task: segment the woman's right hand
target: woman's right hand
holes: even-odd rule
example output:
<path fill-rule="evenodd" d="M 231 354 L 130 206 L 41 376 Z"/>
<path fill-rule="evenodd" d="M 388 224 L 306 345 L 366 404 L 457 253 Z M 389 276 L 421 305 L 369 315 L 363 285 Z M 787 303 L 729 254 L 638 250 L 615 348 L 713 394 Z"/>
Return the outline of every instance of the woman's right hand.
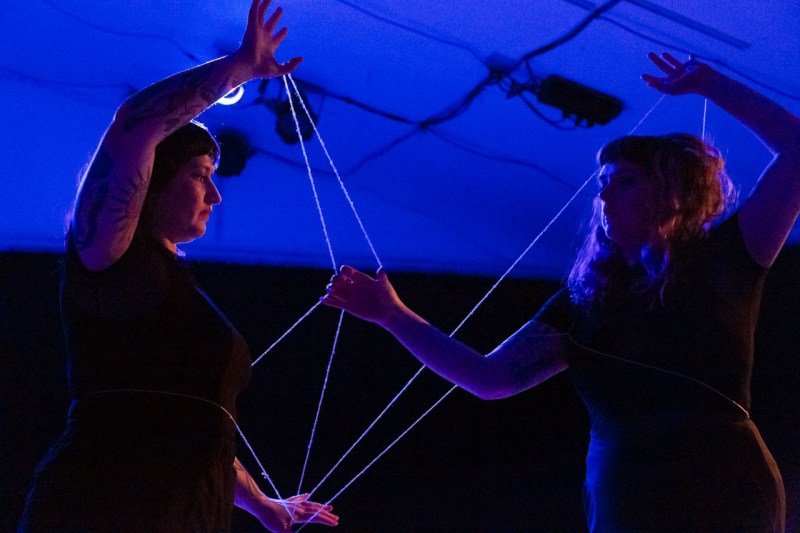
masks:
<path fill-rule="evenodd" d="M 647 56 L 652 62 L 665 76 L 661 77 L 645 74 L 641 78 L 651 87 L 659 91 L 670 95 L 703 94 L 713 82 L 717 72 L 708 65 L 692 59 L 684 62 L 677 59 L 668 53 L 664 53 L 660 55 L 651 52 Z"/>
<path fill-rule="evenodd" d="M 345 265 L 341 267 L 339 273 L 334 275 L 326 288 L 327 294 L 320 299 L 322 303 L 331 307 L 342 309 L 359 318 L 385 326 L 389 319 L 397 312 L 405 308 L 390 282 L 386 273 L 383 269 L 378 269 L 376 279 L 351 267 Z"/>

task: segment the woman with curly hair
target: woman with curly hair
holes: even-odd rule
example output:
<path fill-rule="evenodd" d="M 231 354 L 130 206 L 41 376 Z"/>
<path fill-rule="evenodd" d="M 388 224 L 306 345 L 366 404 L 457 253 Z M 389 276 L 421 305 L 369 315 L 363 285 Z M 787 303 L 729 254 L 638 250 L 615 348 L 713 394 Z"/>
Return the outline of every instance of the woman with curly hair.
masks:
<path fill-rule="evenodd" d="M 697 61 L 682 62 L 669 55 L 649 55 L 665 77 L 642 76 L 649 86 L 669 94 L 698 94 L 709 99 L 754 131 L 774 155 L 748 199 L 734 212 L 734 191 L 718 149 L 689 134 L 623 137 L 604 146 L 598 154 L 600 190 L 594 202 L 589 232 L 565 285 L 532 320 L 486 356 L 439 331 L 404 305 L 381 269 L 376 279 L 346 266 L 332 279 L 322 302 L 383 326 L 430 369 L 482 399 L 498 399 L 522 392 L 567 369 L 588 410 L 592 426 L 583 496 L 590 530 L 594 532 L 645 531 L 783 531 L 786 499 L 779 470 L 749 416 L 753 340 L 765 275 L 788 236 L 800 210 L 800 119 L 767 98 Z"/>

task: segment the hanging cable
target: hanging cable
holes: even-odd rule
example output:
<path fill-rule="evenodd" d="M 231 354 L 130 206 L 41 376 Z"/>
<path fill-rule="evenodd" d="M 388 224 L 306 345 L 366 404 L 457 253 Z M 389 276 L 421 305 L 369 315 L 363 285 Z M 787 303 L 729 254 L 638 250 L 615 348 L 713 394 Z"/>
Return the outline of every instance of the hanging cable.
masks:
<path fill-rule="evenodd" d="M 143 33 L 129 32 L 111 29 L 94 23 L 80 17 L 64 9 L 50 0 L 39 0 L 63 15 L 98 31 L 121 37 L 160 40 L 167 42 L 178 50 L 189 59 L 197 64 L 202 62 L 197 56 L 184 48 L 178 41 L 171 37 L 164 35 L 149 33 Z"/>

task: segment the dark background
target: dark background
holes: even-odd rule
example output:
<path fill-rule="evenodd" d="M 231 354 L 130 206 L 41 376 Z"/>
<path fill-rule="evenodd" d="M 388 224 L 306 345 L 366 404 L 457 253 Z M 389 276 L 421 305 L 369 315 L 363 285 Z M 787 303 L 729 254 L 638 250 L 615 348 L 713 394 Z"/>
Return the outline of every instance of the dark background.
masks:
<path fill-rule="evenodd" d="M 585 412 L 566 376 L 558 376 L 535 389 L 503 401 L 481 401 L 458 389 L 333 502 L 341 518 L 340 532 L 393 531 L 584 531 L 581 497 L 584 456 L 588 438 Z M 0 531 L 14 530 L 36 462 L 62 430 L 68 404 L 62 339 L 58 313 L 58 256 L 50 254 L 0 253 L 0 459 Z M 254 368 L 253 379 L 240 400 L 240 426 L 283 496 L 295 494 L 339 314 L 335 309 L 319 308 Z M 758 334 L 756 365 L 753 378 L 753 415 L 781 468 L 787 489 L 789 526 L 800 527 L 800 357 L 800 247 L 786 248 L 769 277 Z M 420 366 L 389 335 L 377 327 L 345 316 L 303 489 L 313 488 Z M 286 269 L 199 262 L 192 267 L 201 285 L 249 342 L 255 358 L 316 302 L 331 272 L 309 269 Z M 426 370 L 317 492 L 314 499 L 326 502 L 451 387 Z M 411 307 L 447 332 L 452 330 L 495 282 L 494 278 L 396 273 L 391 277 L 399 293 Z M 524 323 L 559 285 L 553 281 L 507 279 L 456 336 L 482 350 L 489 350 Z M 258 531 L 259 524 L 239 510 L 234 517 L 235 531 Z M 258 470 L 243 445 L 238 454 L 258 480 Z"/>

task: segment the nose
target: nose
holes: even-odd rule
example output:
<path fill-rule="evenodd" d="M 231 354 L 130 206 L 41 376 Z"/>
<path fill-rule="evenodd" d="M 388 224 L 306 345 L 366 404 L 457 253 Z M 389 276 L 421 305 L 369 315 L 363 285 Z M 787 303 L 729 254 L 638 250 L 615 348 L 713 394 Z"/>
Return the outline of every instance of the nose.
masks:
<path fill-rule="evenodd" d="M 611 195 L 611 189 L 610 184 L 605 184 L 607 185 L 602 186 L 598 194 L 599 199 L 604 203 L 608 203 L 609 199 Z"/>
<path fill-rule="evenodd" d="M 604 203 L 608 201 L 608 185 L 604 185 L 604 186 L 600 188 L 600 192 L 597 193 L 597 197 L 601 199 L 599 200 Z"/>
<path fill-rule="evenodd" d="M 213 181 L 209 179 L 207 183 L 208 183 L 206 190 L 205 201 L 207 204 L 214 205 L 221 203 L 222 199 L 218 189 Z"/>

